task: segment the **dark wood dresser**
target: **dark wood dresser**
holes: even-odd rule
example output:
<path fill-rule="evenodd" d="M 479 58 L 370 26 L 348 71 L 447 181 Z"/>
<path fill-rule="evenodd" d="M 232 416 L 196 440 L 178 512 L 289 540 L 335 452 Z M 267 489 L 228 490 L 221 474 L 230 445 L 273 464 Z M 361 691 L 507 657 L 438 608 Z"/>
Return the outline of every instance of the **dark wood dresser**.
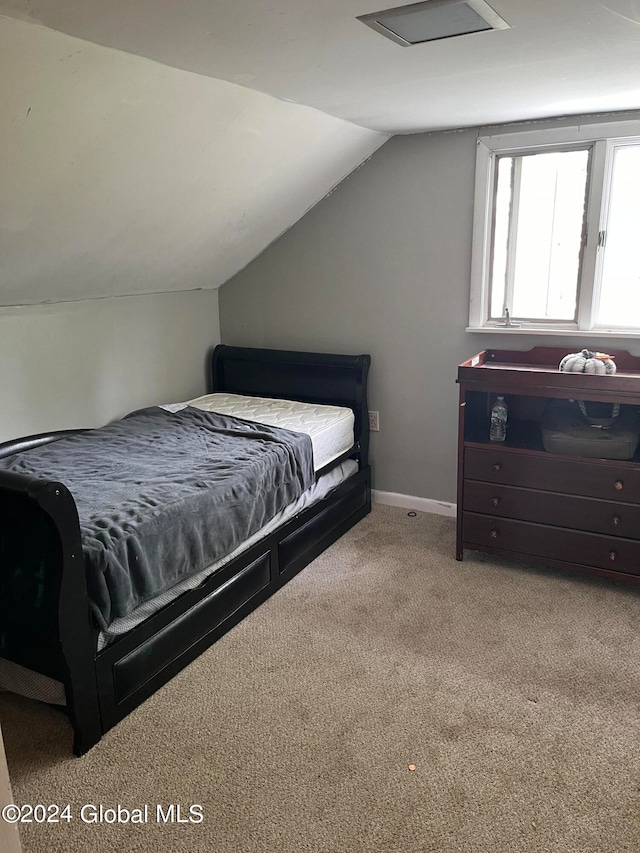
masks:
<path fill-rule="evenodd" d="M 640 407 L 640 359 L 621 351 L 613 351 L 618 371 L 612 375 L 559 372 L 558 364 L 569 349 L 538 347 L 529 351 L 485 350 L 458 366 L 458 381 L 460 387 L 457 534 L 457 559 L 462 559 L 464 549 L 472 549 L 640 583 L 640 450 L 627 460 L 580 455 L 581 449 L 570 446 L 561 453 L 546 450 L 542 431 L 549 405 L 599 407 L 601 411 L 620 403 L 620 412 L 634 422 Z M 498 395 L 504 396 L 508 406 L 507 437 L 503 444 L 489 441 L 490 408 Z"/>

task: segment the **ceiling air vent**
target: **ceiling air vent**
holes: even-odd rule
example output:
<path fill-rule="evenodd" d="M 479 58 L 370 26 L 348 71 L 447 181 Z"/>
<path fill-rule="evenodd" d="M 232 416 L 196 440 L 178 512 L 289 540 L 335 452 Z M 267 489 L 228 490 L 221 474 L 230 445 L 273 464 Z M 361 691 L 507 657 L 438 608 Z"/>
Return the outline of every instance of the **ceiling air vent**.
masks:
<path fill-rule="evenodd" d="M 359 20 L 383 35 L 401 45 L 406 46 L 489 30 L 509 28 L 509 24 L 503 19 L 483 0 L 427 0 L 427 1 L 360 16 Z"/>

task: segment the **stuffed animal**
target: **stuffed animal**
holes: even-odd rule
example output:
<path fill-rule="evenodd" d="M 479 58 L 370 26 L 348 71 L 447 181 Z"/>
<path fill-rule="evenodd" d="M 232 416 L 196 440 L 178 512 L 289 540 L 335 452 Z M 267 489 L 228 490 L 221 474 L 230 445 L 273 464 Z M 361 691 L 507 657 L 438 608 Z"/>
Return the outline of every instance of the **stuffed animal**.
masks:
<path fill-rule="evenodd" d="M 614 360 L 614 356 L 604 353 L 598 352 L 592 352 L 584 348 L 581 352 L 568 354 L 562 358 L 559 367 L 560 371 L 567 372 L 581 372 L 593 374 L 614 374 L 616 371 L 616 366 Z"/>

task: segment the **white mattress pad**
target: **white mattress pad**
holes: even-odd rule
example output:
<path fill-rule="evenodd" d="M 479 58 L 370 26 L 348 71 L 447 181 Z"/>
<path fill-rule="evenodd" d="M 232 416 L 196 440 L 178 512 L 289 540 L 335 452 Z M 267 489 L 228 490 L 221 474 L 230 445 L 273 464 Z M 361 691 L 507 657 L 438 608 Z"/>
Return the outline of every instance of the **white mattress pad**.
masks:
<path fill-rule="evenodd" d="M 314 471 L 319 470 L 352 448 L 354 444 L 354 414 L 351 408 L 327 405 L 319 405 L 287 400 L 247 396 L 223 393 L 213 393 L 188 401 L 188 405 L 207 411 L 231 416 L 307 434 L 311 439 L 313 449 Z"/>

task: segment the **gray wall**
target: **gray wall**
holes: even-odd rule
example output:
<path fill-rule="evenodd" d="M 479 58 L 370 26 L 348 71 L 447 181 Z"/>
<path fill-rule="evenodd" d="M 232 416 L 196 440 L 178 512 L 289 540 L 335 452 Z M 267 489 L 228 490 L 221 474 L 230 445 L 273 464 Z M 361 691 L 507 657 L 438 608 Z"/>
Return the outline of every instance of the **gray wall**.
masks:
<path fill-rule="evenodd" d="M 457 421 L 456 366 L 463 360 L 485 347 L 527 349 L 534 345 L 567 346 L 567 352 L 583 347 L 588 338 L 467 334 L 476 137 L 496 128 L 395 137 L 258 258 L 220 290 L 221 335 L 224 343 L 372 354 L 369 408 L 380 411 L 380 432 L 372 434 L 374 485 L 377 489 L 445 501 L 455 501 Z M 640 343 L 628 340 L 613 342 L 598 338 L 597 349 L 624 348 L 640 354 Z M 526 129 L 526 123 L 512 129 Z"/>
<path fill-rule="evenodd" d="M 0 309 L 0 441 L 53 429 L 98 426 L 141 406 L 192 398 L 206 390 L 206 357 L 212 346 L 219 342 L 218 290 L 179 293 L 105 299 L 62 304 Z"/>

